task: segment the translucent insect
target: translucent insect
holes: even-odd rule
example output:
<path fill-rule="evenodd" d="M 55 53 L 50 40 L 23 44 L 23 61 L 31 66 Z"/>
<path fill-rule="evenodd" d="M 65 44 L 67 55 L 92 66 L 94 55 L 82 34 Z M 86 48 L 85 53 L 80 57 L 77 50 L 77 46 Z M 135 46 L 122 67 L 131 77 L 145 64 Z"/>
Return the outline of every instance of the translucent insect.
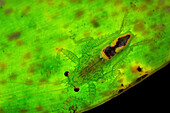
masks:
<path fill-rule="evenodd" d="M 109 43 L 99 45 L 100 46 L 104 48 L 102 50 L 100 47 L 100 49 L 96 46 L 95 48 L 93 45 L 92 53 L 91 55 L 90 52 L 86 52 L 88 53 L 82 55 L 82 57 L 78 58 L 75 54 L 68 50 L 66 50 L 62 48 L 57 51 L 59 51 L 61 52 L 72 61 L 78 65 L 74 71 L 72 72 L 67 73 L 69 84 L 75 88 L 79 88 L 82 85 L 91 81 L 97 81 L 100 79 L 104 79 L 103 72 L 104 67 L 107 67 L 111 62 L 111 60 L 115 60 L 120 61 L 116 59 L 113 58 L 118 54 L 125 49 L 128 45 L 133 36 L 132 33 L 129 32 L 119 36 L 113 40 L 110 44 L 111 45 L 105 45 Z M 126 53 L 130 51 L 135 45 L 133 45 L 126 50 Z M 92 42 L 88 42 L 91 43 L 95 42 L 95 40 L 94 39 Z M 112 64 L 112 69 L 114 68 L 114 64 Z M 87 64 L 88 65 L 83 65 L 83 64 Z M 110 35 L 108 36 L 110 36 L 109 38 L 112 36 Z M 88 44 L 87 42 L 87 45 L 89 48 Z M 103 40 L 103 38 L 100 39 Z M 120 58 L 122 58 L 121 56 Z M 112 71 L 111 69 L 110 71 Z"/>

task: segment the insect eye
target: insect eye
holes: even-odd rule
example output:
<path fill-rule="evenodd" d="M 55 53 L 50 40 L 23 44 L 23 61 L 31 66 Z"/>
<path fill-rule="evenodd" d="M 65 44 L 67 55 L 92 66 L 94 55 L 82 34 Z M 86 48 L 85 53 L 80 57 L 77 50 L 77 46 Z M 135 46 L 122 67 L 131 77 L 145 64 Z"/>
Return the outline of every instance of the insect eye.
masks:
<path fill-rule="evenodd" d="M 67 70 L 64 74 L 67 78 L 69 74 L 69 73 Z"/>
<path fill-rule="evenodd" d="M 74 90 L 76 92 L 80 91 L 78 90 L 80 89 L 75 87 Z"/>

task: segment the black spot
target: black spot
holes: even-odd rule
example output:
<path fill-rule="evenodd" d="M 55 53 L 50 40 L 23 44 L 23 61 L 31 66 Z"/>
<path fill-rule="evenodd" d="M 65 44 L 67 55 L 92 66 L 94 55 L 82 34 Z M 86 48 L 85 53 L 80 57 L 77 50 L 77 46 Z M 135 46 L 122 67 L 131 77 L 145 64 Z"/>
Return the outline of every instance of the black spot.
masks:
<path fill-rule="evenodd" d="M 76 92 L 80 91 L 78 90 L 80 89 L 75 87 L 74 90 Z"/>
<path fill-rule="evenodd" d="M 142 69 L 139 65 L 137 69 L 139 72 L 142 72 Z"/>
<path fill-rule="evenodd" d="M 109 47 L 105 47 L 107 48 L 103 50 L 103 51 L 109 59 L 115 55 L 116 54 L 115 49 L 115 47 L 107 46 Z"/>
<path fill-rule="evenodd" d="M 67 70 L 64 74 L 67 78 L 69 74 L 69 73 Z"/>
<path fill-rule="evenodd" d="M 116 48 L 117 47 L 125 46 L 130 37 L 130 35 L 127 35 L 124 37 L 119 38 L 116 44 Z"/>

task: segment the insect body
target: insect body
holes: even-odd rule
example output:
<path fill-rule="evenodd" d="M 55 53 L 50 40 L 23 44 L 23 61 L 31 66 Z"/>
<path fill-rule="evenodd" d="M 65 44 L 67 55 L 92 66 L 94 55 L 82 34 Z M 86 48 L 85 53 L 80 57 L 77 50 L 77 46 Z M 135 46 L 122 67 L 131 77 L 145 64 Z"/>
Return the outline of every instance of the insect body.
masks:
<path fill-rule="evenodd" d="M 128 44 L 131 38 L 132 38 L 132 34 L 131 33 L 127 33 L 125 34 L 120 36 L 110 43 L 106 48 L 102 49 L 100 49 L 101 53 L 98 50 L 98 53 L 94 54 L 97 56 L 90 56 L 92 57 L 88 58 L 88 62 L 85 63 L 88 64 L 84 66 L 79 62 L 77 67 L 73 72 L 69 72 L 71 73 L 68 77 L 69 82 L 75 89 L 75 87 L 77 88 L 84 84 L 89 82 L 90 81 L 98 81 L 98 80 L 103 78 L 103 67 L 104 67 L 109 63 L 111 62 L 111 58 L 114 59 L 114 56 L 119 52 L 125 48 Z M 82 58 L 84 61 L 84 56 L 81 57 L 75 61 L 79 61 L 80 58 L 80 60 L 81 62 Z M 64 51 L 69 51 L 62 48 L 63 54 L 67 53 Z M 68 58 L 73 58 L 73 53 L 69 52 L 72 57 L 68 56 Z M 76 58 L 76 55 L 74 55 L 74 58 Z M 87 54 L 86 57 L 89 57 Z"/>

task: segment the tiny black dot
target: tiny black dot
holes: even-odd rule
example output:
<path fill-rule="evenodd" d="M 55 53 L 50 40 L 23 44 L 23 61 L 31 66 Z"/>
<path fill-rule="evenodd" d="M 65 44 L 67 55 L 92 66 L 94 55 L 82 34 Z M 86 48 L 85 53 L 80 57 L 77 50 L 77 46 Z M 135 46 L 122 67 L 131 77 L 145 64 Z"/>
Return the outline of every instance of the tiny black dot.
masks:
<path fill-rule="evenodd" d="M 64 75 L 68 77 L 69 73 L 67 70 L 64 74 Z"/>
<path fill-rule="evenodd" d="M 142 70 L 142 69 L 139 65 L 137 69 L 140 73 Z"/>
<path fill-rule="evenodd" d="M 75 87 L 74 90 L 76 92 L 80 91 L 78 90 L 80 89 Z"/>

